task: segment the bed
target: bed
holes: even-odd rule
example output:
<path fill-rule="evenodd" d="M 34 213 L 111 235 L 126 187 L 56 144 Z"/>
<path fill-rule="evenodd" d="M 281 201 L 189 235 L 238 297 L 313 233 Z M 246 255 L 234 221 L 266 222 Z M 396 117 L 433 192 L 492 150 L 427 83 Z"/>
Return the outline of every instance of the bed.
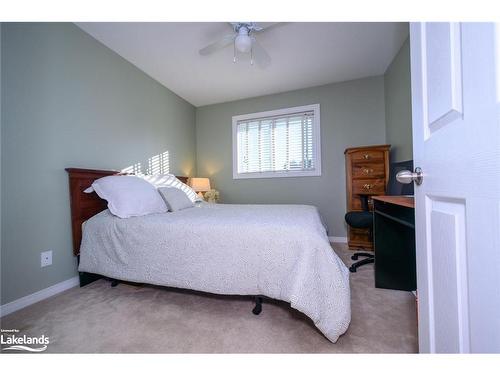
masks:
<path fill-rule="evenodd" d="M 311 318 L 315 325 L 333 343 L 347 330 L 350 320 L 350 295 L 348 270 L 331 248 L 317 209 L 313 206 L 301 205 L 240 205 L 199 203 L 194 207 L 179 211 L 122 219 L 111 214 L 102 203 L 99 210 L 81 222 L 85 222 L 82 238 L 76 240 L 79 258 L 79 272 L 106 276 L 113 279 L 182 288 L 218 294 L 263 296 L 288 302 L 295 308 Z M 79 184 L 76 192 L 72 192 L 72 199 L 88 186 L 88 177 L 86 182 Z M 78 216 L 73 210 L 78 205 L 72 201 L 72 219 Z M 69 174 L 74 180 L 76 171 Z"/>

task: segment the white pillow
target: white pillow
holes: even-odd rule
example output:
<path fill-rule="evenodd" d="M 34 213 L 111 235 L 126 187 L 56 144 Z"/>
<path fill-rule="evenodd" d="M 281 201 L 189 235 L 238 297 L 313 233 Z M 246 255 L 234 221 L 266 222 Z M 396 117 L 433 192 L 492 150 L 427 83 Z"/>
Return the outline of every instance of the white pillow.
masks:
<path fill-rule="evenodd" d="M 111 213 L 121 218 L 126 218 L 156 213 L 164 213 L 168 210 L 165 203 L 155 187 L 151 184 L 143 179 L 133 176 L 108 176 L 99 179 L 93 182 L 92 187 L 97 194 L 108 202 L 108 208 Z"/>
<path fill-rule="evenodd" d="M 158 190 L 165 202 L 169 210 L 169 211 L 173 212 L 184 209 L 189 208 L 194 206 L 194 204 L 185 193 L 180 189 L 173 187 L 159 187 Z"/>
<path fill-rule="evenodd" d="M 202 201 L 191 187 L 179 180 L 175 175 L 169 174 L 157 174 L 153 175 L 139 175 L 137 176 L 147 181 L 153 185 L 157 188 L 166 187 L 174 187 L 179 189 L 183 191 L 189 198 L 193 203 L 198 201 Z"/>

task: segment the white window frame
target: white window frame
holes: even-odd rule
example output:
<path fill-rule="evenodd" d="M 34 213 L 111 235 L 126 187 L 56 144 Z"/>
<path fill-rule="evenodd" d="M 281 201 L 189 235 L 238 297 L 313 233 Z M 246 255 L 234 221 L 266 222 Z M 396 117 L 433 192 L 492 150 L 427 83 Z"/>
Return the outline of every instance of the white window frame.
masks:
<path fill-rule="evenodd" d="M 269 178 L 294 177 L 302 177 L 321 176 L 321 145 L 320 112 L 320 104 L 308 105 L 254 113 L 235 116 L 232 117 L 232 148 L 233 170 L 233 179 Z M 312 127 L 313 131 L 314 146 L 314 151 L 313 155 L 315 163 L 315 169 L 311 171 L 282 171 L 238 173 L 237 126 L 239 121 L 246 120 L 284 115 L 288 115 L 305 111 L 313 111 L 314 115 L 314 119 Z"/>

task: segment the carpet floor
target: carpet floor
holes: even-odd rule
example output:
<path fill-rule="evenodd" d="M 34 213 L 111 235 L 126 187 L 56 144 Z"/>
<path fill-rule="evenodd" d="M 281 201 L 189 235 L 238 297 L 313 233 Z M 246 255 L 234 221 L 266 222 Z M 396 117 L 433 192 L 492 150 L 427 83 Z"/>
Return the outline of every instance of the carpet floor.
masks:
<path fill-rule="evenodd" d="M 120 284 L 113 289 L 106 280 L 99 280 L 82 288 L 74 288 L 1 318 L 0 324 L 3 329 L 19 329 L 19 335 L 47 336 L 51 339 L 46 352 L 73 353 L 310 353 L 416 353 L 418 349 L 415 300 L 412 293 L 374 288 L 374 278 L 373 265 L 360 267 L 357 273 L 351 274 L 352 318 L 348 331 L 334 344 L 327 340 L 306 316 L 290 308 L 289 304 L 279 301 L 265 300 L 262 313 L 258 316 L 252 314 L 253 303 L 250 297 L 221 296 L 147 285 Z M 333 243 L 333 248 L 346 264 L 351 264 L 350 253 L 345 244 Z"/>

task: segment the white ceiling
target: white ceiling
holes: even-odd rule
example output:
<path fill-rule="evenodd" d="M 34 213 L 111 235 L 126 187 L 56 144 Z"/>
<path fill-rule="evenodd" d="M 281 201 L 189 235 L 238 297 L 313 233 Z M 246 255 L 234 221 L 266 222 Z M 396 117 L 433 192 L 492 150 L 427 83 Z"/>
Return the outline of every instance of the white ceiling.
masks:
<path fill-rule="evenodd" d="M 200 56 L 198 50 L 233 31 L 228 23 L 76 23 L 79 27 L 193 105 L 198 106 L 281 92 L 383 74 L 408 35 L 407 23 L 282 23 L 256 35 L 261 45 L 267 50 L 272 59 L 271 65 L 263 69 L 245 59 L 233 63 L 233 47 L 229 46 L 209 56 Z"/>

